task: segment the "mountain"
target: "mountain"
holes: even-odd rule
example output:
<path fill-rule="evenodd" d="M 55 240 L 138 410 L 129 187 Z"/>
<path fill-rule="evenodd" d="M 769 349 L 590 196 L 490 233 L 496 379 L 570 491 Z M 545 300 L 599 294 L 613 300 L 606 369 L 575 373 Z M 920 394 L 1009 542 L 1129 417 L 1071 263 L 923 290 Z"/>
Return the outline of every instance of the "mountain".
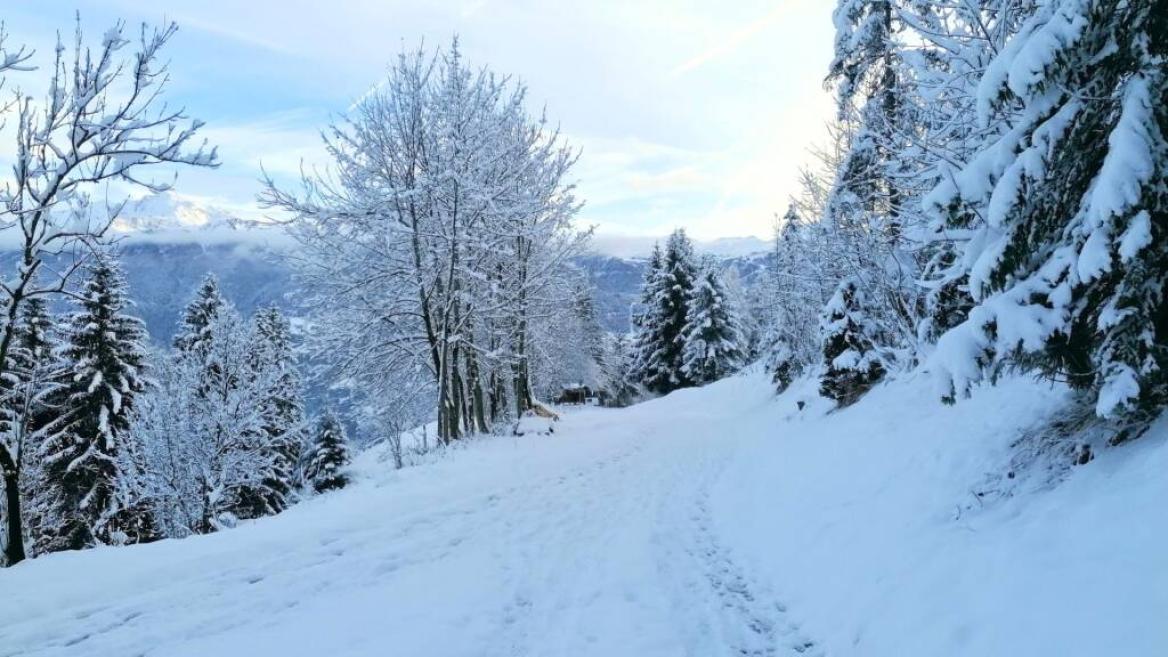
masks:
<path fill-rule="evenodd" d="M 278 251 L 248 243 L 176 243 L 130 242 L 120 246 L 120 255 L 137 313 L 145 322 L 154 342 L 169 345 L 181 314 L 198 284 L 207 273 L 212 273 L 219 279 L 223 293 L 246 317 L 264 305 L 275 304 L 294 314 L 297 308 L 290 294 L 293 288 L 291 269 Z"/>
<path fill-rule="evenodd" d="M 186 232 L 239 227 L 245 223 L 228 211 L 207 203 L 199 198 L 185 196 L 173 191 L 166 191 L 147 196 L 128 202 L 112 225 L 113 230 L 117 233 L 130 235 L 166 231 Z"/>
<path fill-rule="evenodd" d="M 261 306 L 273 303 L 295 314 L 296 309 L 292 270 L 286 256 L 292 242 L 279 227 L 240 219 L 228 211 L 171 191 L 128 202 L 113 228 L 136 309 L 157 344 L 169 344 L 182 311 L 200 280 L 209 272 L 218 276 L 225 295 L 247 316 Z M 644 276 L 647 257 L 655 238 L 595 238 L 590 252 L 573 260 L 594 285 L 595 303 L 602 327 L 611 332 L 629 332 L 631 312 Z M 699 252 L 712 255 L 737 272 L 742 281 L 749 286 L 765 267 L 770 245 L 756 237 L 728 238 L 695 243 Z M 0 266 L 10 265 L 13 254 L 0 255 Z"/>

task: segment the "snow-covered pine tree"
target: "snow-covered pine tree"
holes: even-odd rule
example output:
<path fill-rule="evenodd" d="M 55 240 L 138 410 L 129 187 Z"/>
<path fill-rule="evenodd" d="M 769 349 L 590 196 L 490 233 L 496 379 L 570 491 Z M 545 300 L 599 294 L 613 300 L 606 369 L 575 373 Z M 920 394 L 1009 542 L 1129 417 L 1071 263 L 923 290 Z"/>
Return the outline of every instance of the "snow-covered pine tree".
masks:
<path fill-rule="evenodd" d="M 820 394 L 845 406 L 854 403 L 885 375 L 885 369 L 876 351 L 873 334 L 876 328 L 867 315 L 863 294 L 854 280 L 849 278 L 841 282 L 835 294 L 825 307 L 821 330 L 824 364 L 820 385 Z"/>
<path fill-rule="evenodd" d="M 258 371 L 254 367 L 256 344 L 249 326 L 226 300 L 211 317 L 199 349 L 160 362 L 157 390 L 143 396 L 133 419 L 134 433 L 141 438 L 145 478 L 149 485 L 145 496 L 156 510 L 160 526 L 168 536 L 184 536 L 193 533 L 207 533 L 231 526 L 240 518 L 254 517 L 257 508 L 263 508 L 262 495 L 265 480 L 277 477 L 271 453 L 265 449 L 265 409 L 273 378 L 269 370 Z"/>
<path fill-rule="evenodd" d="M 54 368 L 57 343 L 55 327 L 44 297 L 32 297 L 21 306 L 17 325 L 13 333 L 13 346 L 10 350 L 10 369 L 0 381 L 3 405 L 0 409 L 0 431 L 28 438 L 37 433 L 48 420 L 47 404 L 49 391 L 57 384 L 58 368 Z"/>
<path fill-rule="evenodd" d="M 263 425 L 259 438 L 261 455 L 270 463 L 269 473 L 250 497 L 252 508 L 249 518 L 279 513 L 289 505 L 288 498 L 296 483 L 296 469 L 304 439 L 304 404 L 301 380 L 292 346 L 290 324 L 277 307 L 270 306 L 255 312 L 252 328 L 252 366 L 257 385 L 264 386 L 260 411 Z"/>
<path fill-rule="evenodd" d="M 785 341 L 781 340 L 773 344 L 768 359 L 768 368 L 772 375 L 772 381 L 778 393 L 786 391 L 803 370 L 802 364 L 796 359 L 792 350 Z"/>
<path fill-rule="evenodd" d="M 932 366 L 943 374 L 945 398 L 967 394 L 972 383 L 1007 362 L 1019 363 L 1086 392 L 1100 417 L 1117 419 L 1136 432 L 1168 404 L 1168 227 L 1168 2 L 1052 0 L 1041 4 L 992 62 L 980 81 L 978 110 L 983 123 L 1004 115 L 1010 129 L 987 141 L 976 158 L 952 180 L 939 185 L 928 201 L 956 227 L 978 225 L 962 256 L 975 302 L 967 320 L 941 337 Z M 982 214 L 984 224 L 968 220 Z M 1116 439 L 1133 434 L 1124 429 Z"/>
<path fill-rule="evenodd" d="M 978 78 L 1020 25 L 1034 10 L 1034 0 L 995 0 L 991 2 L 901 5 L 919 45 L 906 55 L 913 63 L 913 85 L 917 93 L 903 97 L 914 105 L 910 113 L 916 136 L 915 195 L 923 197 L 941 181 L 950 182 L 958 170 L 975 156 L 979 145 L 1002 134 L 1008 128 L 1003 114 L 979 122 L 976 109 Z M 974 303 L 968 287 L 968 267 L 960 255 L 982 220 L 981 215 L 966 215 L 970 222 L 959 227 L 946 213 L 933 212 L 926 202 L 909 206 L 913 212 L 922 207 L 919 251 L 922 264 L 921 279 L 926 290 L 925 311 L 917 331 L 920 342 L 934 344 L 941 334 L 965 320 Z"/>
<path fill-rule="evenodd" d="M 212 317 L 202 347 L 189 356 L 200 379 L 196 382 L 194 415 L 200 416 L 195 428 L 195 439 L 219 445 L 225 456 L 213 459 L 219 488 L 209 495 L 212 512 L 208 517 L 205 531 L 231 525 L 238 519 L 249 519 L 273 513 L 266 505 L 268 492 L 264 482 L 279 480 L 284 476 L 279 470 L 276 455 L 267 449 L 269 437 L 266 431 L 269 394 L 277 373 L 273 369 L 256 367 L 257 343 L 252 326 L 245 322 L 233 305 L 225 303 Z"/>
<path fill-rule="evenodd" d="M 881 325 L 880 335 L 890 359 L 898 354 L 905 363 L 914 362 L 918 354 L 917 327 L 924 309 L 922 290 L 917 286 L 922 256 L 913 241 L 923 219 L 915 212 L 921 168 L 929 168 L 921 152 L 928 146 L 916 115 L 919 71 L 925 58 L 913 50 L 918 37 L 908 32 L 913 21 L 905 19 L 917 5 L 893 0 L 841 0 L 833 16 L 836 28 L 835 53 L 827 80 L 836 82 L 840 119 L 852 123 L 844 156 L 839 165 L 828 201 L 826 216 L 840 250 L 831 257 L 846 263 L 845 276 L 850 276 L 866 296 L 871 307 L 871 319 Z"/>
<path fill-rule="evenodd" d="M 753 362 L 763 355 L 767 335 L 774 320 L 772 311 L 773 305 L 768 297 L 771 292 L 768 286 L 757 282 L 745 282 L 737 267 L 730 266 L 719 270 L 718 274 L 724 290 L 727 305 L 738 319 L 741 336 L 742 365 Z"/>
<path fill-rule="evenodd" d="M 91 266 L 77 301 L 78 310 L 67 319 L 62 352 L 63 366 L 69 375 L 57 393 L 59 416 L 48 428 L 39 452 L 46 481 L 55 488 L 53 516 L 57 526 L 44 536 L 43 547 L 47 550 L 78 549 L 100 543 L 150 540 L 153 525 L 143 508 L 121 508 L 118 502 L 118 453 L 131 438 L 128 422 L 137 396 L 149 386 L 145 373 L 147 336 L 143 321 L 126 313 L 130 305 L 120 268 L 111 255 L 101 255 Z"/>
<path fill-rule="evenodd" d="M 841 0 L 833 15 L 836 30 L 835 55 L 830 66 L 828 80 L 838 82 L 837 99 L 841 117 L 851 118 L 856 111 L 857 129 L 850 142 L 850 149 L 839 170 L 830 205 L 836 221 L 853 230 L 871 225 L 891 244 L 900 239 L 901 195 L 893 173 L 899 168 L 896 127 L 902 105 L 898 72 L 897 15 L 893 0 Z M 871 215 L 861 219 L 854 214 Z"/>
<path fill-rule="evenodd" d="M 60 364 L 58 331 L 43 296 L 29 298 L 22 306 L 9 355 L 10 370 L 4 380 L 3 431 L 16 449 L 17 461 L 20 465 L 19 488 L 24 503 L 23 514 L 25 534 L 37 543 L 44 527 L 53 527 L 51 497 L 56 493 L 46 481 L 39 455 L 39 447 L 44 438 L 44 430 L 55 417 L 54 398 L 62 383 L 63 373 Z"/>
<path fill-rule="evenodd" d="M 574 281 L 573 290 L 573 311 L 579 327 L 580 342 L 573 347 L 582 352 L 590 362 L 596 373 L 593 378 L 596 385 L 604 386 L 608 385 L 606 372 L 608 368 L 605 335 L 596 313 L 593 286 L 586 279 Z"/>
<path fill-rule="evenodd" d="M 173 345 L 180 355 L 203 350 L 210 337 L 210 325 L 226 304 L 221 294 L 217 278 L 214 274 L 208 273 L 197 288 L 194 298 L 188 303 L 180 320 L 179 328 L 173 340 Z"/>
<path fill-rule="evenodd" d="M 687 317 L 683 335 L 682 372 L 686 380 L 699 385 L 720 379 L 740 369 L 743 364 L 743 334 L 735 310 L 728 302 L 725 289 L 714 262 L 707 260 L 699 271 L 688 301 Z"/>
<path fill-rule="evenodd" d="M 656 302 L 662 266 L 662 254 L 659 244 L 655 244 L 647 262 L 638 300 L 631 317 L 632 335 L 629 350 L 630 357 L 629 382 L 636 387 L 642 387 L 645 381 L 656 380 L 659 376 L 655 363 L 649 358 L 655 350 L 655 344 L 660 341 L 659 328 L 662 323 L 657 315 L 658 307 Z"/>
<path fill-rule="evenodd" d="M 693 384 L 682 370 L 683 361 L 684 335 L 689 300 L 694 286 L 697 273 L 692 243 L 681 228 L 671 234 L 660 256 L 660 266 L 654 269 L 651 263 L 642 292 L 643 309 L 637 319 L 636 360 L 635 377 L 646 389 L 657 394 L 664 394 Z"/>
<path fill-rule="evenodd" d="M 348 482 L 348 477 L 344 470 L 350 459 L 347 438 L 342 424 L 331 411 L 326 410 L 318 421 L 309 450 L 306 456 L 305 480 L 317 493 L 344 487 Z"/>

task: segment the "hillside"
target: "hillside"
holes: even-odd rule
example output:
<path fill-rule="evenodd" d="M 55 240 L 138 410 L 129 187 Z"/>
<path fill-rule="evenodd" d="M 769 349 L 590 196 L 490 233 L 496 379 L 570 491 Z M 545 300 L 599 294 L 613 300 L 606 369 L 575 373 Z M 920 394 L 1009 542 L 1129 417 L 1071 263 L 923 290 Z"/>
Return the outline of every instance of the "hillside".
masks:
<path fill-rule="evenodd" d="M 4 656 L 294 655 L 819 655 L 879 657 L 1021 655 L 1154 655 L 1168 643 L 1168 561 L 1163 554 L 1168 433 L 1163 425 L 1130 447 L 1106 451 L 1084 468 L 1037 467 L 1006 480 L 1014 440 L 1057 412 L 1064 393 L 1023 380 L 1009 381 L 953 408 L 934 404 L 928 380 L 906 380 L 879 388 L 851 409 L 825 415 L 823 405 L 801 385 L 775 400 L 762 375 L 745 375 L 622 410 L 587 409 L 568 412 L 552 434 L 478 440 L 426 464 L 396 473 L 372 451 L 357 459 L 358 484 L 308 501 L 279 516 L 217 534 L 148 545 L 48 555 L 0 573 Z"/>

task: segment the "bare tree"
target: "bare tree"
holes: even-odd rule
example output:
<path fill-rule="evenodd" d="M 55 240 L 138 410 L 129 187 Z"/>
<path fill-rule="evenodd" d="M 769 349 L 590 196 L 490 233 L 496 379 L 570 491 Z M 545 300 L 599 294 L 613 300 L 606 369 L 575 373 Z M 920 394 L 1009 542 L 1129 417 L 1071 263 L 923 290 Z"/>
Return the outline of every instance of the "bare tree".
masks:
<path fill-rule="evenodd" d="M 23 304 L 30 298 L 64 293 L 71 277 L 102 242 L 126 200 L 110 201 L 111 190 L 140 187 L 153 191 L 169 190 L 175 177 L 172 165 L 218 166 L 216 150 L 194 140 L 203 123 L 189 118 L 183 109 L 168 107 L 162 98 L 170 80 L 166 65 L 158 59 L 161 51 L 178 30 L 173 23 L 161 28 L 141 27 L 132 52 L 123 22 L 106 31 L 94 49 L 85 44 L 79 20 L 69 46 L 58 39 L 46 94 L 41 100 L 18 92 L 7 110 L 16 115 L 14 164 L 10 175 L 0 183 L 0 230 L 15 233 L 19 252 L 17 269 L 0 281 L 0 374 L 8 371 L 16 320 Z M 7 515 L 6 563 L 13 564 L 25 558 L 18 482 L 25 442 L 6 435 L 0 443 L 0 468 L 4 473 Z M 0 71 L 26 68 L 31 54 L 19 49 L 15 53 L 0 51 Z M 147 172 L 158 168 L 170 174 L 159 178 L 147 177 Z M 96 194 L 104 195 L 100 207 L 93 201 Z"/>
<path fill-rule="evenodd" d="M 359 101 L 344 121 L 328 129 L 325 142 L 334 163 L 327 174 L 305 175 L 301 195 L 290 194 L 269 181 L 261 201 L 294 214 L 292 232 L 304 247 L 300 271 L 318 312 L 315 326 L 322 351 L 332 354 L 337 379 L 360 383 L 374 399 L 395 396 L 393 389 L 420 367 L 430 372 L 440 440 L 445 443 L 467 433 L 488 431 L 496 419 L 526 410 L 532 402 L 530 367 L 533 318 L 551 311 L 559 271 L 587 238 L 570 224 L 579 204 L 566 177 L 577 156 L 542 118 L 533 118 L 525 111 L 525 88 L 484 69 L 473 71 L 462 61 L 456 43 L 441 56 L 432 57 L 420 51 L 400 55 L 385 81 Z"/>

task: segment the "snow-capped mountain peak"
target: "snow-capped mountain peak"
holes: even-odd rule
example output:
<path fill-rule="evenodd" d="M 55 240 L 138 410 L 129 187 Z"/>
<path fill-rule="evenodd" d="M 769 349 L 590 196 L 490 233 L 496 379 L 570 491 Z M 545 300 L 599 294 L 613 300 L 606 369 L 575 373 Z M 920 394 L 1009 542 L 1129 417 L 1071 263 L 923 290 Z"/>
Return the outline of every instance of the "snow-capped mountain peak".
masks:
<path fill-rule="evenodd" d="M 217 228 L 237 228 L 243 221 L 228 211 L 210 204 L 199 198 L 183 195 L 173 191 L 166 191 L 150 195 L 128 202 L 112 225 L 114 231 L 121 233 L 153 232 L 163 230 L 201 230 Z"/>

